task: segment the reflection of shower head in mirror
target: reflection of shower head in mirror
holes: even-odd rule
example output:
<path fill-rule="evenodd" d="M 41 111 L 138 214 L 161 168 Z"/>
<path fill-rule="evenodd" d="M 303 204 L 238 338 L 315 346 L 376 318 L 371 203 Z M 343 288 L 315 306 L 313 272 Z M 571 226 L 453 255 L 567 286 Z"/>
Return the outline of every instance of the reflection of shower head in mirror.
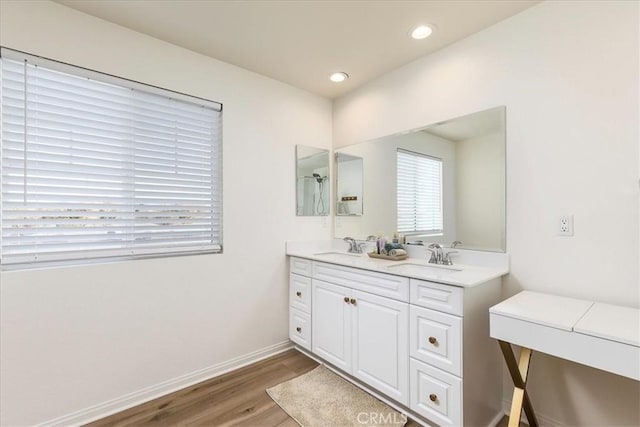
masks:
<path fill-rule="evenodd" d="M 315 178 L 318 183 L 322 183 L 327 177 L 322 177 L 317 173 L 312 173 L 313 177 Z"/>
<path fill-rule="evenodd" d="M 321 177 L 321 175 L 317 173 L 313 173 L 311 178 L 315 179 L 318 184 L 319 196 L 317 203 L 314 202 L 314 208 L 317 214 L 323 215 L 327 214 L 324 197 L 324 182 L 327 178 L 327 176 Z M 315 195 L 314 198 L 315 200 Z"/>

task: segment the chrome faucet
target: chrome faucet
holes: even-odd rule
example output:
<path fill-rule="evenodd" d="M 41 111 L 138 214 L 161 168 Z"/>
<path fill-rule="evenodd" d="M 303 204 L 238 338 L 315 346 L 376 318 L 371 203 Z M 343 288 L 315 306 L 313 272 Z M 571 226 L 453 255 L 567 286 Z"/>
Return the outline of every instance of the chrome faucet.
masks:
<path fill-rule="evenodd" d="M 436 243 L 431 243 L 427 248 L 427 250 L 431 251 L 431 256 L 428 262 L 434 264 L 443 264 L 444 256 L 443 252 L 443 248 L 440 244 Z"/>
<path fill-rule="evenodd" d="M 451 248 L 455 248 L 462 244 L 462 242 L 458 240 L 455 240 L 453 243 L 452 241 Z"/>
<path fill-rule="evenodd" d="M 348 252 L 351 253 L 362 253 L 361 248 L 357 243 L 355 239 L 351 237 L 347 237 L 343 238 L 343 240 L 349 243 L 349 247 Z"/>
<path fill-rule="evenodd" d="M 433 264 L 448 265 L 454 265 L 451 259 L 451 255 L 459 252 L 455 251 L 449 251 L 445 253 L 443 248 L 439 243 L 434 243 L 429 245 L 426 249 L 432 252 L 428 262 Z"/>
<path fill-rule="evenodd" d="M 444 254 L 444 258 L 442 262 L 443 265 L 453 265 L 453 261 L 451 259 L 451 255 L 454 254 L 458 253 L 458 251 L 450 251 Z"/>

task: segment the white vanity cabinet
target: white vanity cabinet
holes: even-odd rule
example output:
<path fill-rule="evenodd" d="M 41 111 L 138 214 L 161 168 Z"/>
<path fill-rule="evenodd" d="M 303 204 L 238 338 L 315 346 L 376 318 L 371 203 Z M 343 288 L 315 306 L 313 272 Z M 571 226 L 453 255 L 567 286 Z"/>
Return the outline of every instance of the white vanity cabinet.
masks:
<path fill-rule="evenodd" d="M 409 306 L 407 302 L 397 300 L 316 279 L 315 274 L 312 283 L 312 333 L 313 339 L 312 352 L 330 363 L 395 400 L 406 405 L 408 404 L 408 334 Z M 367 272 L 360 277 L 356 274 L 349 274 L 348 279 L 353 286 L 364 287 L 375 292 L 375 287 L 369 279 L 397 281 L 392 275 L 388 278 L 384 275 Z M 318 263 L 318 270 L 341 277 L 346 276 L 343 268 L 333 269 L 332 265 Z M 382 293 L 388 292 L 388 288 L 382 287 Z"/>
<path fill-rule="evenodd" d="M 490 338 L 488 309 L 500 300 L 501 278 L 495 278 L 474 286 L 462 287 L 349 266 L 294 257 L 290 257 L 290 339 L 320 358 L 395 402 L 413 417 L 438 426 L 486 426 L 498 421 L 502 415 L 502 366 L 497 344 Z"/>

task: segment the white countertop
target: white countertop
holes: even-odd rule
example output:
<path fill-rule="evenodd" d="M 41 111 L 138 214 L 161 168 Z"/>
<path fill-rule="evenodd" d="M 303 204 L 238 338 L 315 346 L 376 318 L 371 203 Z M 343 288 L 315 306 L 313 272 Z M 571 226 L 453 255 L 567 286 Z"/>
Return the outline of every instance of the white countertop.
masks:
<path fill-rule="evenodd" d="M 394 261 L 369 257 L 367 254 L 348 254 L 343 248 L 336 249 L 331 242 L 306 242 L 304 243 L 288 243 L 286 254 L 292 256 L 328 263 L 363 269 L 383 273 L 437 282 L 462 287 L 472 287 L 492 279 L 500 277 L 508 273 L 508 259 L 506 254 L 481 254 L 478 258 L 495 256 L 500 257 L 499 262 L 488 262 L 482 265 L 459 263 L 449 266 L 429 264 L 426 257 L 419 258 L 411 257 L 401 261 Z M 345 256 L 326 254 L 330 252 L 337 252 L 345 254 Z M 466 257 L 466 259 L 474 259 L 472 255 Z"/>
<path fill-rule="evenodd" d="M 574 331 L 580 333 L 640 347 L 640 310 L 635 308 L 619 306 L 595 302 L 583 317 L 574 325 Z"/>
<path fill-rule="evenodd" d="M 568 331 L 572 331 L 574 326 L 585 314 L 594 303 L 589 301 L 529 291 L 523 291 L 518 294 L 490 308 L 490 313 L 497 314 Z"/>

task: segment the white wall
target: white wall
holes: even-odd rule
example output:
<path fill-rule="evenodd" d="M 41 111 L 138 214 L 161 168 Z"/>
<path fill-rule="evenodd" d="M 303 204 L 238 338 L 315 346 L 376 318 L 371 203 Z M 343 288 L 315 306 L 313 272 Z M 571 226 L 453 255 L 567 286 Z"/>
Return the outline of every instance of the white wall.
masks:
<path fill-rule="evenodd" d="M 224 106 L 224 254 L 147 260 L 88 266 L 1 273 L 0 412 L 2 425 L 23 425 L 42 422 L 287 340 L 287 271 L 284 240 L 325 239 L 331 233 L 318 218 L 295 217 L 295 143 L 329 149 L 331 142 L 331 102 L 281 83 L 131 31 L 50 2 L 0 2 L 0 7 L 0 43 L 4 46 L 222 102 Z"/>
<path fill-rule="evenodd" d="M 334 147 L 344 146 L 501 105 L 507 106 L 507 250 L 511 256 L 511 273 L 505 281 L 505 296 L 527 289 L 638 307 L 640 303 L 638 267 L 639 252 L 638 153 L 639 122 L 638 59 L 638 1 L 547 1 L 464 40 L 392 72 L 334 102 Z M 640 386 L 634 381 L 537 354 L 531 372 L 531 393 L 534 407 L 554 423 L 572 425 L 640 425 Z M 574 214 L 575 237 L 557 237 L 555 228 L 558 215 Z"/>
<path fill-rule="evenodd" d="M 500 251 L 505 247 L 505 232 L 504 228 L 505 214 L 504 204 L 505 196 L 505 157 L 504 136 L 502 131 L 455 142 L 456 171 L 455 180 L 457 239 L 462 241 L 464 248 Z"/>

